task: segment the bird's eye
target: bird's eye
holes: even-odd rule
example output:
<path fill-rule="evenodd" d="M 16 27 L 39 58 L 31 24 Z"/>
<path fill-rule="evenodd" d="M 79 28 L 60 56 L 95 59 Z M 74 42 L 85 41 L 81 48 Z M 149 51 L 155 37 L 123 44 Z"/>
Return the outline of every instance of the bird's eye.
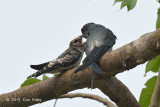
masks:
<path fill-rule="evenodd" d="M 78 42 L 78 40 L 74 40 L 74 43 Z"/>

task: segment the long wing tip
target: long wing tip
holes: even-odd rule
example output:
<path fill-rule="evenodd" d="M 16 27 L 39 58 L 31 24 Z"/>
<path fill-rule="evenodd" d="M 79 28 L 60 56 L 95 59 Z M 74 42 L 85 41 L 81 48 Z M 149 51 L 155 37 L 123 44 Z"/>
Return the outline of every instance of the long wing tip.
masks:
<path fill-rule="evenodd" d="M 79 72 L 80 71 L 76 69 L 74 72 L 75 73 Z"/>
<path fill-rule="evenodd" d="M 38 65 L 31 65 L 29 66 L 33 69 L 38 70 L 43 69 Z"/>
<path fill-rule="evenodd" d="M 106 73 L 102 72 L 99 72 L 100 75 L 104 75 Z"/>
<path fill-rule="evenodd" d="M 81 66 L 75 70 L 74 73 L 76 73 L 80 71 L 82 71 Z"/>
<path fill-rule="evenodd" d="M 34 68 L 34 65 L 30 65 L 31 68 Z"/>

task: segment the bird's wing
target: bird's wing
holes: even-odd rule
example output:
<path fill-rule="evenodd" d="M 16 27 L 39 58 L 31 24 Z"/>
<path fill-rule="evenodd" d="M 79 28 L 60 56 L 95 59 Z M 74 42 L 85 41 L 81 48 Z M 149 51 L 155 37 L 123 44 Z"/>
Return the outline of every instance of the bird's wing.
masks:
<path fill-rule="evenodd" d="M 49 72 L 53 69 L 55 69 L 62 66 L 62 65 L 58 63 L 56 61 L 51 63 L 53 64 L 54 63 L 54 66 L 50 67 L 52 66 L 48 66 L 50 65 L 48 64 L 42 68 L 42 69 L 27 77 L 27 79 L 34 77 L 37 77 L 41 75 L 42 74 Z"/>
<path fill-rule="evenodd" d="M 75 49 L 68 49 L 70 50 L 66 50 L 65 55 L 64 53 L 57 58 L 57 59 L 50 62 L 40 70 L 33 74 L 27 77 L 28 78 L 37 77 L 41 75 L 42 74 L 51 72 L 54 73 L 54 70 L 58 69 L 59 68 L 60 68 L 58 72 L 63 72 L 67 70 L 69 69 L 67 68 L 71 69 L 73 67 L 69 67 L 71 66 L 75 67 L 75 66 L 79 65 L 80 61 L 79 63 L 76 63 L 82 56 L 81 52 Z"/>
<path fill-rule="evenodd" d="M 61 67 L 63 67 L 63 69 L 64 71 L 60 71 L 60 72 L 64 72 L 66 70 L 68 70 L 69 67 L 71 70 L 71 66 L 75 66 L 79 65 L 80 61 L 79 63 L 75 63 L 78 61 L 79 61 L 79 60 L 82 56 L 81 52 L 75 49 L 68 49 L 67 51 L 66 49 L 66 54 L 59 55 L 61 56 L 59 57 L 55 60 L 51 61 L 46 67 L 45 65 L 46 68 L 45 69 L 46 71 L 44 72 L 47 72 L 52 71 Z"/>
<path fill-rule="evenodd" d="M 47 63 L 43 63 L 38 65 L 30 65 L 31 68 L 36 70 L 40 70 L 45 66 L 49 64 L 49 62 L 45 62 Z"/>
<path fill-rule="evenodd" d="M 82 58 L 83 53 L 82 53 L 78 50 L 75 48 L 74 48 L 67 50 L 67 53 L 65 54 L 61 54 L 63 55 L 59 57 L 61 58 L 56 59 L 60 62 L 58 63 L 61 63 L 64 67 L 76 64 L 78 65 L 74 65 L 76 66 L 79 65 L 80 61 L 79 63 L 75 63 L 81 59 L 79 58 Z"/>
<path fill-rule="evenodd" d="M 93 49 L 86 57 L 83 61 L 83 64 L 87 63 L 88 61 L 92 61 L 93 62 L 97 60 L 95 59 L 98 59 L 101 55 L 103 52 L 103 46 L 98 46 L 100 47 L 95 46 Z"/>
<path fill-rule="evenodd" d="M 100 57 L 105 53 L 108 48 L 108 50 L 112 47 L 105 47 L 102 45 L 103 46 L 95 47 L 93 49 L 86 57 L 83 61 L 83 64 L 78 68 L 74 71 L 75 73 L 81 71 L 85 69 L 93 63 L 98 60 L 99 60 Z"/>
<path fill-rule="evenodd" d="M 104 46 L 108 46 L 112 47 L 116 42 L 117 37 L 115 36 L 111 30 L 107 29 L 107 31 L 105 32 L 108 32 L 104 34 L 107 34 L 103 37 L 105 37 L 103 41 L 104 41 Z"/>
<path fill-rule="evenodd" d="M 53 65 L 53 62 L 55 62 L 55 60 L 48 62 L 37 65 L 30 65 L 31 68 L 36 70 L 40 70 L 51 62 Z M 59 59 L 64 57 L 68 52 L 68 49 L 65 51 L 58 57 Z M 54 63 L 54 64 L 55 64 L 56 63 Z"/>
<path fill-rule="evenodd" d="M 103 51 L 103 46 L 98 46 L 100 47 L 94 47 L 93 49 L 86 57 L 83 61 L 83 63 L 78 69 L 74 71 L 75 73 L 81 71 L 85 69 L 89 66 L 94 62 L 97 60 L 98 60 L 101 55 Z"/>

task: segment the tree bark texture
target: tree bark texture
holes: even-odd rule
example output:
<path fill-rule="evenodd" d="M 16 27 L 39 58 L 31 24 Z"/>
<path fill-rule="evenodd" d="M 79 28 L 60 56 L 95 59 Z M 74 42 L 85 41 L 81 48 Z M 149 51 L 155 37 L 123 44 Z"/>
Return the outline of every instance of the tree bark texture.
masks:
<path fill-rule="evenodd" d="M 108 107 L 116 107 L 113 103 L 108 100 L 106 99 L 108 98 L 103 98 L 99 96 L 91 94 L 81 93 L 72 93 L 68 94 L 65 94 L 59 97 L 58 99 L 63 98 L 74 98 L 79 97 L 92 99 L 98 101 L 102 103 Z"/>
<path fill-rule="evenodd" d="M 159 68 L 158 75 L 155 87 L 151 100 L 151 102 L 150 107 L 159 107 L 160 103 L 160 70 Z"/>

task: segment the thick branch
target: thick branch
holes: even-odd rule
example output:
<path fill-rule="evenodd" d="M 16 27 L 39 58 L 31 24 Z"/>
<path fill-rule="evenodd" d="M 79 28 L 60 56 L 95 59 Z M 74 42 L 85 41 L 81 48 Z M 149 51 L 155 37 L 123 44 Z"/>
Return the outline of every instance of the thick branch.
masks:
<path fill-rule="evenodd" d="M 151 100 L 151 102 L 150 107 L 159 107 L 160 103 L 160 69 L 159 69 L 157 81 L 155 87 Z"/>
<path fill-rule="evenodd" d="M 98 88 L 105 94 L 114 102 L 116 103 L 117 106 L 118 104 L 118 107 L 140 107 L 139 103 L 137 101 L 133 95 L 125 85 L 119 80 L 115 77 L 113 75 L 113 77 L 97 81 L 95 82 L 97 82 L 97 86 L 96 87 Z"/>
<path fill-rule="evenodd" d="M 147 35 L 134 41 L 119 48 L 110 52 L 108 52 L 104 55 L 103 56 L 100 60 L 100 64 L 101 68 L 105 71 L 106 75 L 104 76 L 112 76 L 124 71 L 127 70 L 131 69 L 135 67 L 140 64 L 142 64 L 160 54 L 160 29 L 157 29 L 156 31 L 146 34 Z"/>
<path fill-rule="evenodd" d="M 111 77 L 113 76 L 120 72 L 122 72 L 126 70 L 131 69 L 138 65 L 143 63 L 153 58 L 159 54 L 160 54 L 160 29 L 159 29 L 154 32 L 150 33 L 145 36 L 126 45 L 120 48 L 113 51 L 107 53 L 102 57 L 100 61 L 100 65 L 104 72 L 106 73 L 105 76 L 97 76 L 94 86 L 98 88 L 107 95 L 108 95 L 110 99 L 116 103 L 119 107 L 136 107 L 132 104 L 139 106 L 138 103 L 134 97 L 130 92 L 127 87 L 124 86 L 120 81 L 115 78 L 117 77 Z M 0 95 L 0 107 L 6 106 L 11 107 L 16 107 L 17 105 L 23 107 L 39 103 L 38 101 L 32 101 L 33 98 L 37 98 L 42 100 L 41 102 L 42 102 L 50 100 L 56 98 L 73 90 L 89 87 L 90 87 L 91 74 L 91 70 L 89 66 L 85 71 L 77 73 L 78 74 L 73 73 L 73 70 L 70 70 L 57 77 L 48 79 L 44 81 L 28 86 L 22 88 L 12 92 L 6 94 Z M 12 101 L 12 98 L 21 98 L 21 100 L 19 101 Z M 30 101 L 23 101 L 23 98 L 28 99 L 32 100 Z"/>
<path fill-rule="evenodd" d="M 92 99 L 100 102 L 109 107 L 116 107 L 113 103 L 109 101 L 105 98 L 103 98 L 99 96 L 91 94 L 81 93 L 73 93 L 69 94 L 66 94 L 59 97 L 58 99 L 61 98 L 72 98 L 79 97 Z"/>
<path fill-rule="evenodd" d="M 76 89 L 84 88 L 88 86 L 90 86 L 91 72 L 90 73 L 87 69 L 87 72 L 76 73 L 78 74 L 73 73 L 73 70 L 70 70 L 66 72 L 59 76 L 50 78 L 48 79 L 35 84 L 23 87 L 17 90 L 6 94 L 0 95 L 0 107 L 16 107 L 18 106 L 23 107 L 27 107 L 27 106 L 35 104 L 44 102 L 49 100 L 54 99 L 60 96 L 61 95 L 66 94 L 66 93 Z M 36 98 L 42 100 L 40 101 L 32 101 L 33 97 L 35 100 Z M 14 98 L 20 98 L 20 101 L 13 101 Z M 23 101 L 23 99 L 28 99 L 31 101 Z"/>

